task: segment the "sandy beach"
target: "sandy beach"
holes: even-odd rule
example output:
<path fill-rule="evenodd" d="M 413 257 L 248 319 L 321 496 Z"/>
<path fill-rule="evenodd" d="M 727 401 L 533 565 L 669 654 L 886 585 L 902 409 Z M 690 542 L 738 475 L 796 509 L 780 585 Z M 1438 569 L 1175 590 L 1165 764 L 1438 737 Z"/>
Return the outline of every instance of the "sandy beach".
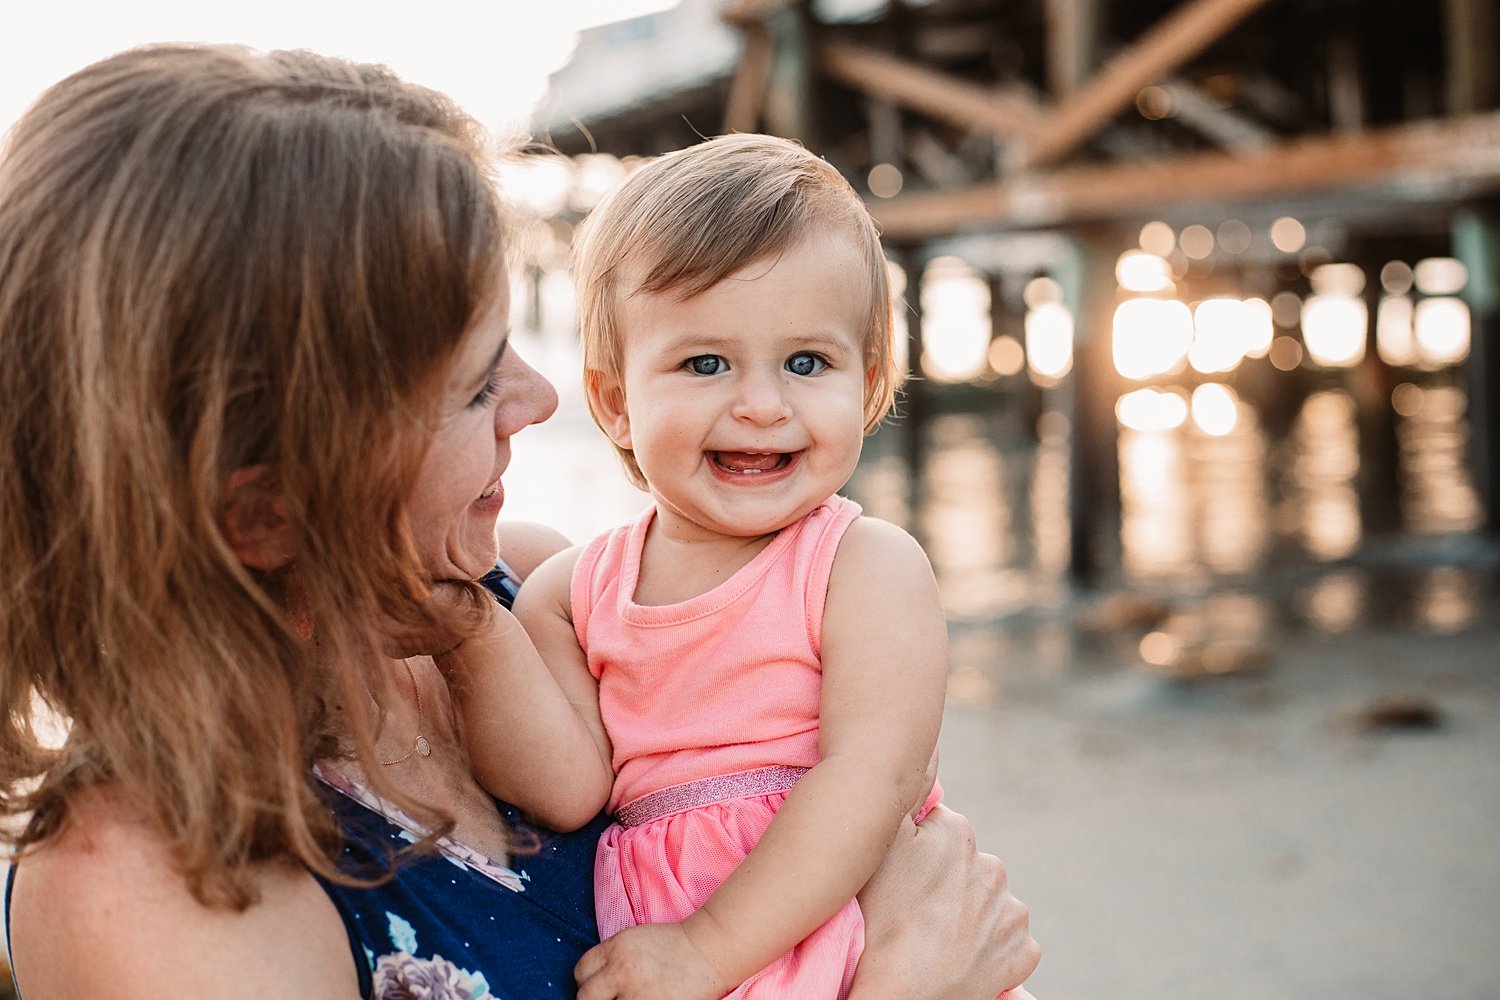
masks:
<path fill-rule="evenodd" d="M 1040 1000 L 1356 1000 L 1476 1000 L 1500 996 L 1500 864 L 1494 847 L 1500 827 L 1500 625 L 1493 564 L 1485 555 L 1461 565 L 1426 565 L 1404 553 L 1392 564 L 1307 570 L 1294 580 L 1263 582 L 1252 600 L 1263 609 L 1260 633 L 1231 672 L 1193 676 L 1191 656 L 1169 669 L 1149 666 L 1139 657 L 1140 638 L 1210 613 L 1222 592 L 1139 601 L 1105 603 L 1052 615 L 1027 614 L 991 627 L 954 625 L 954 679 L 967 678 L 950 702 L 942 741 L 942 773 L 950 804 L 971 816 L 983 847 L 1005 857 L 1016 894 L 1028 903 L 1045 958 L 1030 985 Z M 1333 633 L 1308 621 L 1331 587 L 1349 612 Z"/>

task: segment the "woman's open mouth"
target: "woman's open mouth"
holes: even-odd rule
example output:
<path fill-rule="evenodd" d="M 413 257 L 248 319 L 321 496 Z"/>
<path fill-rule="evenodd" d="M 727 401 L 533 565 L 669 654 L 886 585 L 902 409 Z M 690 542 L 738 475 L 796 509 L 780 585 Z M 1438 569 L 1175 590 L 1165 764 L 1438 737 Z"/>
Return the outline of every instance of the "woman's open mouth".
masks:
<path fill-rule="evenodd" d="M 498 513 L 504 502 L 504 493 L 502 481 L 498 479 L 485 489 L 475 501 L 475 506 L 486 512 Z"/>

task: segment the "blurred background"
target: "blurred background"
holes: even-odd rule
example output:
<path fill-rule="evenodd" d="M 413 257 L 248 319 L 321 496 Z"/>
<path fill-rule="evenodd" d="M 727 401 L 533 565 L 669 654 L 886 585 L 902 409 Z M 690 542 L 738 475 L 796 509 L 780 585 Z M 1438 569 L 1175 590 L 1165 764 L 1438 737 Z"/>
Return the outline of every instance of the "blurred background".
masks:
<path fill-rule="evenodd" d="M 506 141 L 501 175 L 522 220 L 515 272 L 516 344 L 560 386 L 559 416 L 517 441 L 506 511 L 585 538 L 643 507 L 583 410 L 567 248 L 576 223 L 642 159 L 726 131 L 766 131 L 799 139 L 847 175 L 879 221 L 901 296 L 900 332 L 911 377 L 897 415 L 872 437 L 847 494 L 924 542 L 942 585 L 953 645 L 942 767 L 950 803 L 974 819 L 981 846 L 1004 857 L 1046 956 L 1031 986 L 1039 998 L 1500 998 L 1500 868 L 1493 843 L 1500 828 L 1500 545 L 1496 545 L 1500 348 L 1500 0 L 641 0 L 617 3 L 328 5 L 222 11 L 148 3 L 88 12 L 6 11 L 12 30 L 0 42 L 0 123 L 9 122 L 41 87 L 93 58 L 144 40 L 197 39 L 308 47 L 375 61 L 453 93 Z"/>

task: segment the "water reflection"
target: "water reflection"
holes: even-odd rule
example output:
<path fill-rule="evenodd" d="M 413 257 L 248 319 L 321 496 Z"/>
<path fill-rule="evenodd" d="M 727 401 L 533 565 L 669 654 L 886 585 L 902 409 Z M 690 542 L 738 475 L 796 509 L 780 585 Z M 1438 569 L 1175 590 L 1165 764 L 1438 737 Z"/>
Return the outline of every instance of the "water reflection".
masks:
<path fill-rule="evenodd" d="M 1368 581 L 1366 575 L 1350 570 L 1340 570 L 1325 575 L 1295 596 L 1293 604 L 1307 622 L 1320 631 L 1330 634 L 1340 634 L 1350 631 L 1365 617 L 1365 609 L 1368 599 Z"/>
<path fill-rule="evenodd" d="M 1360 462 L 1356 404 L 1350 394 L 1340 388 L 1312 393 L 1304 403 L 1291 432 L 1292 457 L 1282 484 L 1286 499 L 1281 512 L 1289 529 L 1295 534 L 1310 555 L 1322 559 L 1334 559 L 1351 554 L 1360 542 L 1362 526 L 1356 483 Z"/>
<path fill-rule="evenodd" d="M 1127 573 L 1137 578 L 1150 578 L 1179 573 L 1193 564 L 1193 535 L 1192 496 L 1185 487 L 1188 481 L 1187 458 L 1176 430 L 1137 431 L 1123 428 L 1119 442 L 1121 505 L 1121 546 Z"/>
<path fill-rule="evenodd" d="M 1055 600 L 1067 560 L 1066 500 L 1068 449 L 1066 421 L 1045 420 L 1039 444 L 1025 438 L 1011 413 L 995 411 L 937 414 L 920 432 L 923 458 L 918 486 L 912 490 L 909 459 L 916 430 L 908 423 L 896 422 L 870 439 L 857 472 L 845 491 L 870 513 L 904 526 L 922 541 L 943 591 L 945 609 L 953 620 L 978 620 Z"/>
<path fill-rule="evenodd" d="M 1130 578 L 1189 577 L 1204 569 L 1220 574 L 1253 573 L 1281 548 L 1289 548 L 1318 560 L 1337 560 L 1353 554 L 1365 537 L 1359 495 L 1363 447 L 1358 406 L 1351 392 L 1339 387 L 1313 391 L 1302 403 L 1283 442 L 1269 442 L 1254 405 L 1236 398 L 1232 427 L 1211 426 L 1199 417 L 1198 399 L 1210 385 L 1194 392 L 1193 420 L 1157 429 L 1137 429 L 1124 423 L 1130 416 L 1123 407 L 1119 441 L 1123 567 Z M 1482 512 L 1467 461 L 1466 397 L 1462 388 L 1434 374 L 1426 387 L 1403 383 L 1395 393 L 1401 521 L 1405 530 L 1426 535 L 1472 531 L 1481 524 Z"/>
<path fill-rule="evenodd" d="M 1432 568 L 1419 576 L 1413 591 L 1413 617 L 1416 623 L 1430 631 L 1442 634 L 1458 632 L 1471 626 L 1483 607 L 1484 589 L 1478 575 L 1462 567 L 1445 566 Z"/>
<path fill-rule="evenodd" d="M 1207 567 L 1220 574 L 1245 574 L 1257 568 L 1269 546 L 1270 523 L 1264 470 L 1267 462 L 1266 445 L 1256 412 L 1239 401 L 1236 424 L 1220 437 L 1193 431 L 1188 436 L 1189 466 L 1193 472 L 1191 490 L 1198 499 L 1198 553 Z"/>
<path fill-rule="evenodd" d="M 1467 397 L 1459 386 L 1439 381 L 1424 388 L 1413 384 L 1403 385 L 1397 436 L 1401 466 L 1408 474 L 1404 477 L 1402 497 L 1403 525 L 1410 531 L 1425 534 L 1472 530 L 1480 525 L 1482 513 L 1467 463 L 1469 429 L 1466 419 Z"/>
<path fill-rule="evenodd" d="M 1015 495 L 1007 482 L 1001 453 L 986 441 L 977 415 L 951 414 L 938 417 L 928 431 L 930 454 L 924 473 L 917 515 L 916 533 L 927 541 L 927 554 L 946 582 L 945 605 L 950 614 L 960 617 L 980 616 L 1004 605 L 1006 598 L 1006 568 L 1018 566 Z"/>
<path fill-rule="evenodd" d="M 1143 661 L 1167 674 L 1182 677 L 1193 677 L 1249 671 L 1264 667 L 1268 658 L 1272 612 L 1261 596 L 1231 590 L 1214 593 L 1173 613 L 1157 628 L 1144 635 L 1138 644 L 1138 653 Z"/>
<path fill-rule="evenodd" d="M 1042 415 L 1038 422 L 1038 437 L 1031 485 L 1030 510 L 1036 569 L 1047 578 L 1058 579 L 1065 573 L 1070 556 L 1070 537 L 1068 520 L 1065 514 L 1068 508 L 1070 445 L 1070 428 L 1068 419 L 1060 413 L 1050 412 Z"/>

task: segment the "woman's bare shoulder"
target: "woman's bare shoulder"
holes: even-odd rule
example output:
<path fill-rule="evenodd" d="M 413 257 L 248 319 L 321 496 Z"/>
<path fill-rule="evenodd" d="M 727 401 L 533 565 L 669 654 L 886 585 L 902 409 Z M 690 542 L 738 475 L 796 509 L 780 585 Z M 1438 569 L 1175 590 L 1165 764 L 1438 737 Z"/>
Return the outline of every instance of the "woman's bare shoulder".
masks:
<path fill-rule="evenodd" d="M 10 924 L 13 970 L 28 1000 L 97 995 L 130 999 L 182 994 L 218 998 L 302 996 L 355 997 L 358 993 L 356 972 L 341 918 L 315 879 L 298 864 L 267 864 L 256 877 L 262 901 L 242 911 L 205 907 L 192 896 L 165 843 L 110 792 L 101 790 L 80 794 L 71 805 L 71 820 L 62 836 L 26 857 L 16 869 Z"/>

